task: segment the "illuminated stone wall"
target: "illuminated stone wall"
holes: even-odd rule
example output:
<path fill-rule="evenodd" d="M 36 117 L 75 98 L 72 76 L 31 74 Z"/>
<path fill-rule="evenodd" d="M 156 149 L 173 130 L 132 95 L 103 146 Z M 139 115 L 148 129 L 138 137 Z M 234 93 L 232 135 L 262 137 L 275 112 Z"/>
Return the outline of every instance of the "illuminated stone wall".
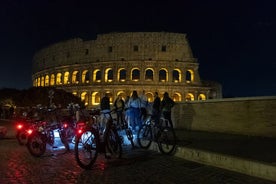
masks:
<path fill-rule="evenodd" d="M 257 136 L 272 137 L 276 138 L 276 96 L 272 97 L 261 97 L 239 98 L 231 98 L 227 99 L 199 101 L 178 103 L 173 109 L 173 113 L 172 114 L 174 123 L 177 128 L 182 128 L 190 130 L 194 130 L 214 132 L 218 132 L 234 134 L 251 135 Z"/>
<path fill-rule="evenodd" d="M 202 81 L 198 71 L 199 65 L 196 58 L 194 58 L 192 52 L 185 34 L 160 32 L 129 32 L 127 33 L 113 33 L 98 35 L 96 40 L 85 41 L 78 38 L 54 44 L 37 52 L 34 56 L 33 61 L 33 86 L 54 86 L 65 90 L 81 97 L 88 107 L 97 106 L 104 93 L 109 93 L 112 101 L 120 94 L 125 97 L 135 90 L 140 93 L 143 89 L 151 102 L 153 99 L 153 95 L 155 91 L 159 92 L 161 97 L 164 92 L 168 92 L 171 97 L 176 101 L 216 99 L 222 98 L 221 85 L 213 81 Z"/>

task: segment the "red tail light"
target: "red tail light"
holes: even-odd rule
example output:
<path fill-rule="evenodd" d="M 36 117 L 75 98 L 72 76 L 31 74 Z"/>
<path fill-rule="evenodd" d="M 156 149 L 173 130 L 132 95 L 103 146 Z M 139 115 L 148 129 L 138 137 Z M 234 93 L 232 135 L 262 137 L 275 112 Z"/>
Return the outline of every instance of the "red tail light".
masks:
<path fill-rule="evenodd" d="M 16 128 L 20 130 L 21 129 L 23 128 L 23 124 L 18 124 L 17 123 Z"/>
<path fill-rule="evenodd" d="M 28 129 L 27 132 L 30 136 L 33 132 L 33 130 L 32 129 Z"/>
<path fill-rule="evenodd" d="M 67 122 L 66 124 L 65 122 L 63 125 L 63 128 L 67 128 L 68 126 Z"/>
<path fill-rule="evenodd" d="M 78 129 L 77 132 L 79 134 L 80 134 L 84 131 L 82 129 Z"/>

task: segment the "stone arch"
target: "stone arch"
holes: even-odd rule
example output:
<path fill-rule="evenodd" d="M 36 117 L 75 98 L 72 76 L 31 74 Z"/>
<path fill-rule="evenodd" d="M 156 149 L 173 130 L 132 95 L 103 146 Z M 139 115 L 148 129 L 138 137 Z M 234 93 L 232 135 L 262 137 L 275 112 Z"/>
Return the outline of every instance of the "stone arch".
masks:
<path fill-rule="evenodd" d="M 64 76 L 63 80 L 65 85 L 68 84 L 70 84 L 69 77 L 70 74 L 67 70 L 64 74 Z"/>
<path fill-rule="evenodd" d="M 194 101 L 194 95 L 192 93 L 188 93 L 187 95 L 186 93 L 185 100 L 188 101 Z"/>
<path fill-rule="evenodd" d="M 117 74 L 118 78 L 118 81 L 123 82 L 127 81 L 126 80 L 126 69 L 124 68 L 120 68 L 118 71 L 118 76 Z"/>
<path fill-rule="evenodd" d="M 45 86 L 49 86 L 50 82 L 49 84 L 49 75 L 46 75 L 45 80 Z"/>
<path fill-rule="evenodd" d="M 76 70 L 72 72 L 72 83 L 74 84 L 78 84 L 80 81 L 79 71 Z"/>
<path fill-rule="evenodd" d="M 140 69 L 138 68 L 133 68 L 131 71 L 131 80 L 134 81 L 139 81 L 140 79 Z"/>
<path fill-rule="evenodd" d="M 148 81 L 153 81 L 154 71 L 152 68 L 146 68 L 145 71 L 145 80 Z"/>
<path fill-rule="evenodd" d="M 101 100 L 101 96 L 99 92 L 94 92 L 90 95 L 92 96 L 91 100 L 92 100 L 91 104 L 94 105 L 99 105 Z"/>
<path fill-rule="evenodd" d="M 168 72 L 166 68 L 161 68 L 159 71 L 159 82 L 167 82 L 168 80 Z"/>
<path fill-rule="evenodd" d="M 95 69 L 93 73 L 93 82 L 101 82 L 101 77 L 102 73 L 101 75 L 101 70 L 99 69 Z"/>
<path fill-rule="evenodd" d="M 172 97 L 172 99 L 176 102 L 180 102 L 182 99 L 181 93 L 177 92 L 175 92 Z"/>
<path fill-rule="evenodd" d="M 82 83 L 89 83 L 90 81 L 90 72 L 88 70 L 84 70 L 82 73 Z"/>
<path fill-rule="evenodd" d="M 148 102 L 153 102 L 154 100 L 154 93 L 152 92 L 146 92 L 145 95 L 147 96 Z"/>
<path fill-rule="evenodd" d="M 173 70 L 172 73 L 172 82 L 177 82 L 175 83 L 181 82 L 182 75 L 181 74 L 181 70 L 177 68 Z"/>
<path fill-rule="evenodd" d="M 44 87 L 45 83 L 45 79 L 43 75 L 41 78 L 41 86 Z"/>
<path fill-rule="evenodd" d="M 50 82 L 50 86 L 56 85 L 55 84 L 55 75 L 53 74 L 51 74 Z"/>
<path fill-rule="evenodd" d="M 194 80 L 194 71 L 190 69 L 186 71 L 186 83 L 192 83 Z"/>
<path fill-rule="evenodd" d="M 61 85 L 62 83 L 62 74 L 61 73 L 57 73 L 56 76 L 56 85 Z"/>
<path fill-rule="evenodd" d="M 87 92 L 82 92 L 80 95 L 81 101 L 83 101 L 86 107 L 87 105 L 88 107 L 88 96 Z"/>
<path fill-rule="evenodd" d="M 199 94 L 198 96 L 198 100 L 206 100 L 206 95 L 204 94 Z"/>
<path fill-rule="evenodd" d="M 41 83 L 40 78 L 39 76 L 37 79 L 37 86 L 40 86 L 41 85 L 40 81 Z"/>
<path fill-rule="evenodd" d="M 105 82 L 112 82 L 113 80 L 113 69 L 111 68 L 107 68 L 105 71 Z"/>

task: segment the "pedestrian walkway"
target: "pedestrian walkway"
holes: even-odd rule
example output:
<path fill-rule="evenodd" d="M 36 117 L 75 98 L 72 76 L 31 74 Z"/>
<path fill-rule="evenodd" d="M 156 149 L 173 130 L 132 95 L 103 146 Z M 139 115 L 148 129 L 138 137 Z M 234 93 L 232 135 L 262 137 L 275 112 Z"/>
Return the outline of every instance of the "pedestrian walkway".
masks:
<path fill-rule="evenodd" d="M 229 170 L 276 182 L 276 139 L 271 138 L 247 136 L 227 134 L 196 131 L 191 131 L 176 129 L 177 141 L 178 146 L 174 154 L 177 157 L 196 162 Z M 7 127 L 7 133 L 6 138 L 15 138 L 14 125 L 11 121 L 1 120 L 0 126 L 4 126 Z M 158 146 L 153 143 L 150 149 L 158 151 Z"/>
<path fill-rule="evenodd" d="M 176 129 L 176 133 L 178 141 L 178 147 L 175 153 L 175 156 L 189 160 L 226 169 L 261 178 L 276 181 L 276 139 L 271 138 L 237 135 L 196 131 L 191 131 Z M 151 148 L 153 149 L 157 149 L 156 145 Z"/>

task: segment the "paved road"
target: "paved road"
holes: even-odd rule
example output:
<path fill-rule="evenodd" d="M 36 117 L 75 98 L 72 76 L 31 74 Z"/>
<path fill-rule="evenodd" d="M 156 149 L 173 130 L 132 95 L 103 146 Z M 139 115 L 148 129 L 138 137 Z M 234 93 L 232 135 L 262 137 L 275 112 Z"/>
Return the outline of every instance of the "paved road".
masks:
<path fill-rule="evenodd" d="M 123 158 L 119 160 L 106 160 L 103 155 L 100 155 L 93 168 L 87 171 L 80 168 L 75 161 L 73 151 L 65 153 L 63 149 L 55 150 L 49 150 L 40 158 L 32 157 L 25 146 L 18 145 L 16 139 L 12 138 L 0 139 L 0 184 L 32 184 L 43 183 L 47 184 L 62 183 L 66 184 L 89 183 L 119 183 L 123 184 L 140 183 L 164 183 L 168 184 L 172 183 L 187 184 L 250 184 L 272 184 L 272 182 L 225 170 L 188 161 L 180 158 L 164 156 L 157 152 L 139 149 L 132 150 L 129 146 L 124 146 L 124 151 Z"/>

